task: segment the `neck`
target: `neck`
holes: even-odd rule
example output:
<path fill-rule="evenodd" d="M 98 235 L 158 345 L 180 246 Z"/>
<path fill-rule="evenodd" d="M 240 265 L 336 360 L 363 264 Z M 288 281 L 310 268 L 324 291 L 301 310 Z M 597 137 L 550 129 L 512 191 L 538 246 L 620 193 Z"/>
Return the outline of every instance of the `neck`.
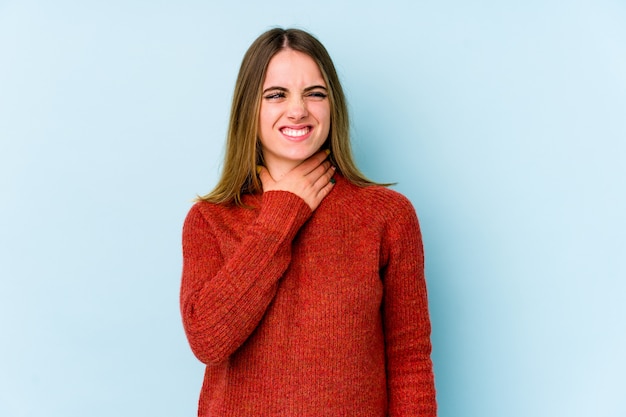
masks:
<path fill-rule="evenodd" d="M 285 174 L 292 170 L 299 165 L 303 161 L 265 161 L 266 165 L 265 166 L 269 172 L 272 178 L 276 181 L 280 180 Z"/>

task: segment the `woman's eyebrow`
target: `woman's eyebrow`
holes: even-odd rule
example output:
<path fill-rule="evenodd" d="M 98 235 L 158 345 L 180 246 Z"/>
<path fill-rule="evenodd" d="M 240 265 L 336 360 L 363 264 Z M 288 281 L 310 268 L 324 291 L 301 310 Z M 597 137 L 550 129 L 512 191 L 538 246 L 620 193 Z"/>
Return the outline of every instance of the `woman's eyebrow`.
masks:
<path fill-rule="evenodd" d="M 315 86 L 306 87 L 304 90 L 304 92 L 307 92 L 311 90 L 320 89 L 327 91 L 327 88 L 325 86 L 321 85 L 313 85 Z"/>
<path fill-rule="evenodd" d="M 270 91 L 277 91 L 288 92 L 288 89 L 284 87 L 276 86 L 272 86 L 263 90 L 263 94 L 264 94 Z M 307 87 L 302 91 L 306 92 L 317 89 L 321 89 L 327 91 L 326 87 L 322 85 L 314 85 L 312 86 Z"/>
<path fill-rule="evenodd" d="M 280 91 L 287 92 L 288 90 L 287 88 L 276 86 L 271 86 L 273 87 L 269 87 L 263 90 L 263 94 L 264 94 L 269 91 Z"/>

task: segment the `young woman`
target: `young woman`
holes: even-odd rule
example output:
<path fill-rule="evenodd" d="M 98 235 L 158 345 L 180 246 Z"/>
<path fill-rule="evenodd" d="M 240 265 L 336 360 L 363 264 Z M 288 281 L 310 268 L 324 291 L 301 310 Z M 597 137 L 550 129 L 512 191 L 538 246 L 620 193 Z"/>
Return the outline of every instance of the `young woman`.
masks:
<path fill-rule="evenodd" d="M 428 310 L 421 237 L 415 210 L 403 195 L 367 180 L 355 166 L 350 149 L 348 114 L 344 95 L 332 62 L 323 45 L 308 33 L 293 29 L 272 29 L 255 40 L 244 57 L 235 87 L 222 177 L 214 190 L 191 208 L 183 228 L 183 268 L 180 300 L 184 328 L 194 354 L 207 365 L 199 403 L 198 416 L 436 416 L 436 408 Z"/>

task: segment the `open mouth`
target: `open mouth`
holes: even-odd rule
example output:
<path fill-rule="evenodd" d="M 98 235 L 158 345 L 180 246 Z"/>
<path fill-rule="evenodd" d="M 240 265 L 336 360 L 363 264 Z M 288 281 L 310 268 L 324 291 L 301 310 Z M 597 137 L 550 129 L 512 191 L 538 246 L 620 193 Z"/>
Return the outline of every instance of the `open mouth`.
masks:
<path fill-rule="evenodd" d="M 304 136 L 309 133 L 311 129 L 307 126 L 299 129 L 288 128 L 286 127 L 281 129 L 281 133 L 287 136 L 296 138 Z"/>

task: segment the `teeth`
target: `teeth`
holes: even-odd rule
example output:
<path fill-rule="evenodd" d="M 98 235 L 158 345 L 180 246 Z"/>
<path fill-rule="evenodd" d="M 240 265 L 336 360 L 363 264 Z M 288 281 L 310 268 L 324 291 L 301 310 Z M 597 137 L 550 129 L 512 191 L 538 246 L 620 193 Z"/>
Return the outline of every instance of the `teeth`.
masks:
<path fill-rule="evenodd" d="M 299 137 L 305 135 L 309 132 L 310 128 L 306 127 L 305 128 L 296 130 L 297 129 L 286 128 L 282 129 L 282 133 L 288 136 L 295 137 Z"/>

